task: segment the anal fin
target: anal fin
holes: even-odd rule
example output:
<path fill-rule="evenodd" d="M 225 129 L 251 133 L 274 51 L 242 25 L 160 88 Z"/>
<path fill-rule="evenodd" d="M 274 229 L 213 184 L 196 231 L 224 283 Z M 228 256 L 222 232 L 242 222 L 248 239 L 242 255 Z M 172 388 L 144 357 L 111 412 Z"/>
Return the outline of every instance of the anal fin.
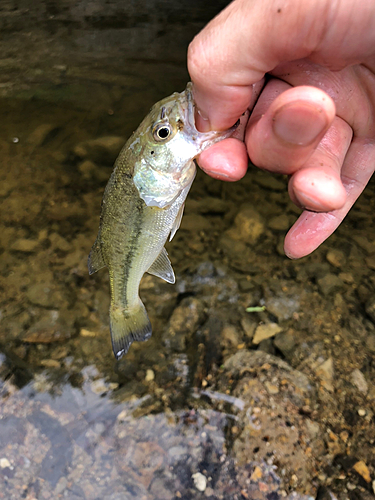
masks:
<path fill-rule="evenodd" d="M 91 275 L 106 266 L 105 262 L 104 261 L 101 249 L 100 243 L 97 238 L 90 252 L 88 259 L 88 266 L 89 274 Z"/>
<path fill-rule="evenodd" d="M 147 272 L 160 278 L 169 283 L 174 284 L 175 282 L 175 277 L 173 269 L 166 250 L 163 248 L 159 255 L 154 262 L 150 267 Z"/>

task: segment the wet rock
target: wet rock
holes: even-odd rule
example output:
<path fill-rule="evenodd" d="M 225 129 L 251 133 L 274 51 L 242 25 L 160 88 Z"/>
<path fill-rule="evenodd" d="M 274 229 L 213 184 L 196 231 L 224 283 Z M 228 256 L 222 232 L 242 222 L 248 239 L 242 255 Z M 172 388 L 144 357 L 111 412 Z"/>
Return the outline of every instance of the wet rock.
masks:
<path fill-rule="evenodd" d="M 22 238 L 17 240 L 11 245 L 11 250 L 26 253 L 31 253 L 36 252 L 40 244 L 40 241 L 36 240 Z"/>
<path fill-rule="evenodd" d="M 264 340 L 272 337 L 278 334 L 282 331 L 282 329 L 278 324 L 274 323 L 265 323 L 267 324 L 262 324 L 257 327 L 255 331 L 254 338 L 253 336 L 252 342 L 257 345 L 258 344 Z"/>
<path fill-rule="evenodd" d="M 166 346 L 173 351 L 181 352 L 185 350 L 187 339 L 193 335 L 203 321 L 204 317 L 204 306 L 202 302 L 197 299 L 189 297 L 183 300 L 179 306 L 174 310 L 169 321 L 169 325 L 163 336 L 163 341 Z"/>
<path fill-rule="evenodd" d="M 356 386 L 359 391 L 364 394 L 367 394 L 368 390 L 368 385 L 366 380 L 363 374 L 359 369 L 354 369 L 350 375 L 350 378 L 353 385 Z"/>
<path fill-rule="evenodd" d="M 316 280 L 321 278 L 328 274 L 330 271 L 330 267 L 328 263 L 308 263 L 304 266 L 304 270 L 309 278 L 312 278 Z"/>
<path fill-rule="evenodd" d="M 27 290 L 26 295 L 28 299 L 32 304 L 37 305 L 44 307 L 56 307 L 62 304 L 62 294 L 60 290 L 54 285 L 49 283 L 33 283 Z"/>
<path fill-rule="evenodd" d="M 275 337 L 274 341 L 274 345 L 288 360 L 293 353 L 295 349 L 296 343 L 296 337 L 295 333 L 291 331 L 287 331 L 279 334 Z"/>
<path fill-rule="evenodd" d="M 241 342 L 241 335 L 237 328 L 233 325 L 228 324 L 223 326 L 223 328 L 221 332 L 221 342 L 224 348 L 229 349 L 237 348 L 237 347 Z"/>
<path fill-rule="evenodd" d="M 344 267 L 346 263 L 346 259 L 345 254 L 340 250 L 336 249 L 332 249 L 327 252 L 326 257 L 327 261 L 335 267 L 340 269 Z"/>
<path fill-rule="evenodd" d="M 334 292 L 342 288 L 343 286 L 343 282 L 337 275 L 330 273 L 319 279 L 317 281 L 320 290 L 323 295 L 328 296 L 329 296 Z"/>
<path fill-rule="evenodd" d="M 258 350 L 260 350 L 269 354 L 270 354 L 274 355 L 276 352 L 271 338 L 269 338 L 262 340 L 258 345 Z"/>
<path fill-rule="evenodd" d="M 254 245 L 265 230 L 265 225 L 263 219 L 257 211 L 251 205 L 245 204 L 241 208 L 235 219 L 233 227 L 226 231 L 226 233 L 231 239 L 242 241 L 250 245 Z"/>
<path fill-rule="evenodd" d="M 248 340 L 252 340 L 257 326 L 257 322 L 247 317 L 245 317 L 241 319 L 241 325 Z"/>
<path fill-rule="evenodd" d="M 371 333 L 370 335 L 369 333 L 366 339 L 366 346 L 371 352 L 375 352 L 375 334 Z"/>
<path fill-rule="evenodd" d="M 245 243 L 232 238 L 227 234 L 223 234 L 219 241 L 219 247 L 230 259 L 244 261 L 248 261 L 251 257 L 250 252 Z"/>
<path fill-rule="evenodd" d="M 59 129 L 56 125 L 50 124 L 40 124 L 29 136 L 27 141 L 31 146 L 39 147 L 43 145 L 55 136 Z"/>
<path fill-rule="evenodd" d="M 370 241 L 367 237 L 360 235 L 352 235 L 351 237 L 361 249 L 363 249 L 366 253 L 370 255 L 375 253 L 375 241 Z"/>
<path fill-rule="evenodd" d="M 280 380 L 284 378 L 290 381 L 294 386 L 299 388 L 304 393 L 312 392 L 312 387 L 310 381 L 306 375 L 292 368 L 289 364 L 277 357 L 258 350 L 257 351 L 249 350 L 240 350 L 225 361 L 223 365 L 224 370 L 228 372 L 233 376 L 240 376 L 248 371 L 265 369 L 270 371 L 269 376 L 272 380 L 276 370 L 277 376 Z"/>
<path fill-rule="evenodd" d="M 279 297 L 277 296 L 271 297 L 266 300 L 266 305 L 267 311 L 274 315 L 279 321 L 283 321 L 292 318 L 294 313 L 297 312 L 300 306 L 300 301 L 297 296 L 293 296 L 289 297 L 285 295 Z"/>
<path fill-rule="evenodd" d="M 65 318 L 56 311 L 49 311 L 38 321 L 32 325 L 29 329 L 22 337 L 22 342 L 48 344 L 54 342 L 62 342 L 70 338 L 74 332 L 73 326 L 74 318 L 70 318 L 70 322 L 66 322 Z"/>
<path fill-rule="evenodd" d="M 56 250 L 60 250 L 66 252 L 70 251 L 72 247 L 71 246 L 71 245 L 67 240 L 57 233 L 51 233 L 48 238 L 50 241 L 52 249 Z"/>
<path fill-rule="evenodd" d="M 327 391 L 332 392 L 334 391 L 333 381 L 334 373 L 333 358 L 328 358 L 328 359 L 316 367 L 315 371 L 316 375 L 320 378 L 321 384 Z"/>
<path fill-rule="evenodd" d="M 115 161 L 118 155 L 125 143 L 125 139 L 117 136 L 107 136 L 85 141 L 75 145 L 74 152 L 79 158 L 88 159 L 98 164 L 102 163 L 108 165 L 112 165 Z"/>
<path fill-rule="evenodd" d="M 353 469 L 364 479 L 366 483 L 370 483 L 371 481 L 371 476 L 368 468 L 366 464 L 363 460 L 360 460 L 353 465 Z"/>
<path fill-rule="evenodd" d="M 89 179 L 95 177 L 95 175 L 97 168 L 98 168 L 96 164 L 90 160 L 86 160 L 84 161 L 78 165 L 78 169 L 79 171 L 85 179 Z"/>
<path fill-rule="evenodd" d="M 284 231 L 288 230 L 290 226 L 289 218 L 286 214 L 282 214 L 271 218 L 268 222 L 268 227 L 271 229 L 275 230 Z"/>

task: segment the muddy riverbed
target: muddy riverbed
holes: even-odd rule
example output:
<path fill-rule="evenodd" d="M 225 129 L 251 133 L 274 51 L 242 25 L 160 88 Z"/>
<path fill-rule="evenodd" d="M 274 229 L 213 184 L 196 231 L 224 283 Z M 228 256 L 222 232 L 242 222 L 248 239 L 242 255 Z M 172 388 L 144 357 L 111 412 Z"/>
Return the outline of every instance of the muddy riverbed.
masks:
<path fill-rule="evenodd" d="M 298 261 L 288 260 L 282 249 L 284 235 L 299 214 L 286 195 L 287 178 L 272 176 L 251 166 L 244 180 L 233 184 L 216 181 L 199 172 L 188 198 L 180 230 L 167 248 L 178 280 L 174 286 L 146 274 L 140 290 L 155 331 L 149 342 L 133 344 L 127 356 L 117 363 L 112 354 L 108 325 L 109 287 L 107 270 L 88 276 L 86 259 L 98 229 L 101 198 L 118 150 L 150 106 L 163 95 L 163 88 L 138 86 L 138 99 L 129 100 L 116 85 L 107 86 L 100 106 L 91 110 L 66 99 L 2 99 L 0 131 L 1 168 L 0 173 L 0 364 L 1 386 L 0 425 L 0 499 L 142 499 L 147 500 L 320 498 L 373 499 L 375 484 L 374 430 L 375 316 L 375 240 L 373 182 L 367 189 L 337 232 L 312 255 Z"/>

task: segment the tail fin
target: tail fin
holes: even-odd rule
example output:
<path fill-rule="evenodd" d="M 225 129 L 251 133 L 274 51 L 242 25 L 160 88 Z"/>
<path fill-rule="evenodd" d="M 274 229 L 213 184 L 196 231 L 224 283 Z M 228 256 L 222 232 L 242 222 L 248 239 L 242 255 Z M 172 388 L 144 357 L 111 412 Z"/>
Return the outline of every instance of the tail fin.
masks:
<path fill-rule="evenodd" d="M 131 344 L 135 341 L 146 341 L 151 337 L 152 329 L 146 310 L 142 302 L 140 300 L 139 304 L 134 308 L 125 311 L 124 309 L 111 304 L 110 311 L 110 325 L 112 344 L 114 354 L 117 360 L 127 353 Z"/>

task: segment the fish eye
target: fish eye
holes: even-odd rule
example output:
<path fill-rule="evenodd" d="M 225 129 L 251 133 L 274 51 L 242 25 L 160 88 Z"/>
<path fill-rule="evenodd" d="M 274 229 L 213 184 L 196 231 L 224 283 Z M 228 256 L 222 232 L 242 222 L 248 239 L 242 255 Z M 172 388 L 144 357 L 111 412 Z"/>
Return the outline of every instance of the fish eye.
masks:
<path fill-rule="evenodd" d="M 154 127 L 153 132 L 153 136 L 156 141 L 165 141 L 170 136 L 172 131 L 170 125 L 165 123 L 161 124 L 159 124 Z"/>

